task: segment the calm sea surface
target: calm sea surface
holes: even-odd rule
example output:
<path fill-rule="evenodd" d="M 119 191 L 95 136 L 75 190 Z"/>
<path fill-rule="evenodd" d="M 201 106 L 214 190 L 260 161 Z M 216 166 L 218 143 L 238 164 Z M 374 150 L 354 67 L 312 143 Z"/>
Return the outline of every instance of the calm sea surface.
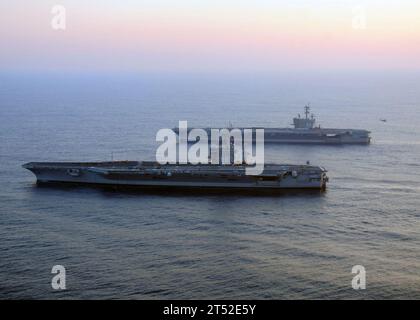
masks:
<path fill-rule="evenodd" d="M 234 76 L 210 75 L 124 75 L 0 75 L 0 298 L 122 298 L 135 299 L 178 298 L 194 299 L 211 298 L 305 299 L 420 298 L 420 74 L 329 74 L 238 75 Z M 323 165 L 329 172 L 330 181 L 326 193 L 306 194 L 293 193 L 275 196 L 149 194 L 112 192 L 98 189 L 36 187 L 34 175 L 20 166 L 28 161 L 69 161 L 110 160 L 112 151 L 114 159 L 153 160 L 156 148 L 155 135 L 158 129 L 175 127 L 179 120 L 188 120 L 190 126 L 227 126 L 230 120 L 234 125 L 287 126 L 308 101 L 320 124 L 326 127 L 366 128 L 372 131 L 373 143 L 369 146 L 266 146 L 266 161 Z M 51 289 L 51 267 L 56 264 L 65 265 L 67 272 L 67 290 L 58 292 Z M 367 289 L 356 291 L 351 286 L 353 265 L 363 265 L 367 272 Z"/>

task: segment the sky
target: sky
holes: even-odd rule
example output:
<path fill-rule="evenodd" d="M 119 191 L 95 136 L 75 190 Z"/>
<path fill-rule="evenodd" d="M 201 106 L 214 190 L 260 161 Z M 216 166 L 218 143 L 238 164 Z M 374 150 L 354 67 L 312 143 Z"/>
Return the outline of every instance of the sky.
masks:
<path fill-rule="evenodd" d="M 195 71 L 252 71 L 307 70 L 420 70 L 420 0 L 287 0 L 125 0 L 1 0 L 0 5 L 0 70 L 59 71 Z M 56 14 L 51 11 L 56 4 L 65 7 L 65 29 L 54 29 L 51 24 Z"/>

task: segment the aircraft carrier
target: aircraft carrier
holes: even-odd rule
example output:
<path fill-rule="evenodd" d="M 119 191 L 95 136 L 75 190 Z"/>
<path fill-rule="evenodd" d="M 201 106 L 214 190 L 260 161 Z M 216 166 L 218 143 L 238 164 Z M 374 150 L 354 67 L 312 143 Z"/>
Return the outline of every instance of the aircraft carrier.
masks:
<path fill-rule="evenodd" d="M 247 164 L 228 164 L 224 165 L 208 164 L 193 165 L 189 164 L 161 164 L 149 161 L 112 161 L 108 162 L 30 162 L 22 166 L 34 173 L 38 183 L 68 183 L 73 184 L 130 187 L 149 188 L 175 188 L 183 190 L 190 188 L 204 190 L 210 189 L 229 190 L 247 190 L 252 191 L 269 190 L 273 191 L 287 189 L 325 189 L 328 178 L 323 167 L 307 165 L 265 164 L 262 174 L 258 175 L 245 175 Z"/>
<path fill-rule="evenodd" d="M 310 115 L 310 108 L 307 104 L 304 111 L 305 116 L 303 118 L 299 115 L 293 119 L 293 128 L 268 128 L 260 127 L 238 128 L 241 130 L 248 129 L 252 129 L 254 133 L 255 129 L 264 129 L 264 143 L 290 144 L 322 144 L 331 145 L 354 144 L 362 144 L 366 145 L 371 142 L 370 131 L 361 129 L 346 129 L 322 128 L 320 125 L 316 126 L 316 120 L 313 114 Z M 211 132 L 211 128 L 204 128 L 209 136 Z M 177 134 L 180 130 L 176 128 L 174 130 Z M 233 129 L 231 125 L 229 129 Z"/>

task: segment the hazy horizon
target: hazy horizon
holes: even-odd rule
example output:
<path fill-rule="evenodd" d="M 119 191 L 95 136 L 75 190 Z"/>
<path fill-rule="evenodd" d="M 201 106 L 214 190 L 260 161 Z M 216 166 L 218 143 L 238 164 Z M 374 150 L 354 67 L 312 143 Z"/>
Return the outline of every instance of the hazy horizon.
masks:
<path fill-rule="evenodd" d="M 288 3 L 279 3 L 273 0 L 259 1 L 200 1 L 182 0 L 175 3 L 167 0 L 143 1 L 92 1 L 88 2 L 63 0 L 59 2 L 44 0 L 29 3 L 22 0 L 5 0 L 0 5 L 0 72 L 58 72 L 67 73 L 90 72 L 207 72 L 258 72 L 347 71 L 351 70 L 368 71 L 399 71 L 420 70 L 420 2 L 408 0 L 397 1 L 349 0 L 338 3 L 328 0 L 316 1 L 301 0 Z M 54 30 L 51 25 L 54 15 L 50 10 L 58 4 L 66 8 L 66 30 Z"/>

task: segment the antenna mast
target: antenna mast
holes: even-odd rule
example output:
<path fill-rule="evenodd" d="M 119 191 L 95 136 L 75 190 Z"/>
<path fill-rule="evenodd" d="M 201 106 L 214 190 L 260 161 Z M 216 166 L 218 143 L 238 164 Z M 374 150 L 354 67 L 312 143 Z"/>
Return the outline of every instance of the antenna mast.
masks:
<path fill-rule="evenodd" d="M 308 119 L 308 116 L 310 112 L 309 113 L 310 108 L 309 103 L 305 106 L 305 118 Z"/>

